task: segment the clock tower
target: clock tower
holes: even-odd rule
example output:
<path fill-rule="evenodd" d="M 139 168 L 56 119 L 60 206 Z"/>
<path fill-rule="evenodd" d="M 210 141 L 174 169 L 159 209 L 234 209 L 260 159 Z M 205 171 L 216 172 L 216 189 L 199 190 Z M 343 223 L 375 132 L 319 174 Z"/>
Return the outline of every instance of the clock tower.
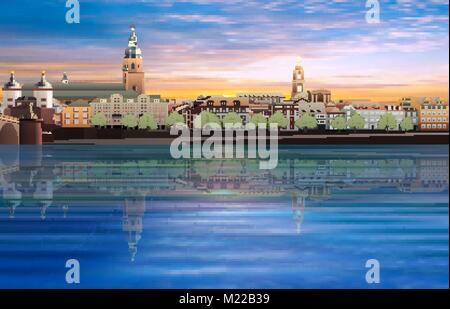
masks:
<path fill-rule="evenodd" d="M 136 33 L 136 28 L 133 26 L 131 26 L 131 32 L 130 36 L 128 40 L 128 46 L 125 51 L 125 55 L 123 61 L 123 83 L 126 90 L 131 90 L 136 92 L 139 94 L 145 94 L 145 74 L 143 70 L 143 59 L 141 50 L 138 45 L 138 41 Z"/>

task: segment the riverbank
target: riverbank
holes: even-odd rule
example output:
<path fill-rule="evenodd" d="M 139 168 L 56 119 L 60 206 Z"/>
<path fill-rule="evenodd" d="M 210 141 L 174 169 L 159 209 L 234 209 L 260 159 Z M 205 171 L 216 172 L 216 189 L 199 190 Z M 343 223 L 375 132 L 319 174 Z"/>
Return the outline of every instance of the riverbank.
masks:
<path fill-rule="evenodd" d="M 449 143 L 449 133 L 359 133 L 337 134 L 287 134 L 284 131 L 278 138 L 278 143 L 282 145 L 317 144 L 418 144 L 422 145 L 445 144 Z M 148 132 L 147 136 L 138 137 L 126 136 L 122 138 L 109 135 L 98 138 L 72 138 L 68 137 L 64 139 L 59 139 L 47 140 L 45 144 L 137 144 L 166 145 L 171 143 L 176 137 L 171 135 L 167 132 Z M 203 137 L 204 140 L 209 137 Z"/>

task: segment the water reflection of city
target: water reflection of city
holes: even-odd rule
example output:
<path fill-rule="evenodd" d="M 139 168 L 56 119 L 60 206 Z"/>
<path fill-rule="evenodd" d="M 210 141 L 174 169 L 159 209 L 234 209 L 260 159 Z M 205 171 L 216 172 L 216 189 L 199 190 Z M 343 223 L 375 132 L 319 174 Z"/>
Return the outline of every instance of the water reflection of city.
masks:
<path fill-rule="evenodd" d="M 291 204 L 296 231 L 300 233 L 308 201 L 329 200 L 336 192 L 348 190 L 369 190 L 381 187 L 396 188 L 399 192 L 408 193 L 419 192 L 426 193 L 448 191 L 448 155 L 412 155 L 399 158 L 369 154 L 350 155 L 336 154 L 327 156 L 321 153 L 316 160 L 311 154 L 304 158 L 280 158 L 277 169 L 261 171 L 257 160 L 190 160 L 118 158 L 105 159 L 100 157 L 85 156 L 80 158 L 60 156 L 42 148 L 32 148 L 25 150 L 11 148 L 0 153 L 0 175 L 2 202 L 7 211 L 10 220 L 16 219 L 17 207 L 38 208 L 36 215 L 45 221 L 49 207 L 59 210 L 63 218 L 70 216 L 70 207 L 88 207 L 92 205 L 119 205 L 123 210 L 122 228 L 127 236 L 131 260 L 135 259 L 138 244 L 143 231 L 143 219 L 152 198 L 169 198 L 176 202 L 189 200 L 206 202 L 196 204 L 198 208 L 208 209 L 208 201 L 219 202 L 226 207 L 227 202 L 245 202 L 252 207 L 265 207 L 264 201 L 271 198 L 288 199 Z"/>

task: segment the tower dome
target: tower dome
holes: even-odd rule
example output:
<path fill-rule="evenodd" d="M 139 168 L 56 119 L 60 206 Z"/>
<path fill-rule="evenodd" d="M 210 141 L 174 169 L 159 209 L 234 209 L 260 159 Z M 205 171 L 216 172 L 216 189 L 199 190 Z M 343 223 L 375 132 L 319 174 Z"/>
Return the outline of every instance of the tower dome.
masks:
<path fill-rule="evenodd" d="M 10 78 L 7 83 L 4 84 L 4 90 L 11 89 L 17 89 L 22 87 L 20 83 L 18 83 L 15 79 L 15 73 L 13 70 L 10 74 Z"/>
<path fill-rule="evenodd" d="M 136 29 L 133 25 L 130 29 L 131 33 L 128 40 L 128 46 L 125 51 L 125 58 L 142 58 L 142 54 L 141 50 L 138 46 L 138 41 L 136 33 Z"/>
<path fill-rule="evenodd" d="M 41 77 L 40 81 L 39 81 L 35 84 L 35 88 L 44 89 L 49 89 L 53 88 L 51 84 L 46 79 L 46 72 L 44 71 L 42 71 Z"/>

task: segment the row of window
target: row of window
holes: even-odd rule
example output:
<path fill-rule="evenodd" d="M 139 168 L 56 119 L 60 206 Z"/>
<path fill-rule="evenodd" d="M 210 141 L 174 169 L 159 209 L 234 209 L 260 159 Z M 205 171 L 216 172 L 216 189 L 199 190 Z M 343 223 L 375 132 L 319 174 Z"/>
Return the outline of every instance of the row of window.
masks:
<path fill-rule="evenodd" d="M 66 125 L 72 125 L 70 124 L 79 125 L 80 123 L 79 119 L 74 119 L 72 124 L 72 121 L 70 119 L 66 119 L 65 122 Z M 82 122 L 83 125 L 87 125 L 88 124 L 88 120 L 87 119 L 83 119 Z"/>
<path fill-rule="evenodd" d="M 444 109 L 444 111 L 442 111 L 442 114 L 439 110 L 438 112 L 434 111 L 433 112 L 429 111 L 425 112 L 427 111 L 422 111 L 421 114 L 423 116 L 437 116 L 435 115 L 442 116 L 440 115 L 445 116 L 447 115 L 447 113 Z"/>
<path fill-rule="evenodd" d="M 421 122 L 447 122 L 447 119 L 445 118 L 423 118 L 422 117 Z"/>
<path fill-rule="evenodd" d="M 422 124 L 421 127 L 423 129 L 447 129 L 447 124 Z"/>
<path fill-rule="evenodd" d="M 83 113 L 82 116 L 85 119 L 89 118 L 88 117 L 88 113 Z M 71 114 L 69 113 L 65 113 L 65 118 L 71 118 Z M 74 118 L 78 118 L 81 116 L 78 114 L 74 114 L 74 116 L 73 114 Z"/>

